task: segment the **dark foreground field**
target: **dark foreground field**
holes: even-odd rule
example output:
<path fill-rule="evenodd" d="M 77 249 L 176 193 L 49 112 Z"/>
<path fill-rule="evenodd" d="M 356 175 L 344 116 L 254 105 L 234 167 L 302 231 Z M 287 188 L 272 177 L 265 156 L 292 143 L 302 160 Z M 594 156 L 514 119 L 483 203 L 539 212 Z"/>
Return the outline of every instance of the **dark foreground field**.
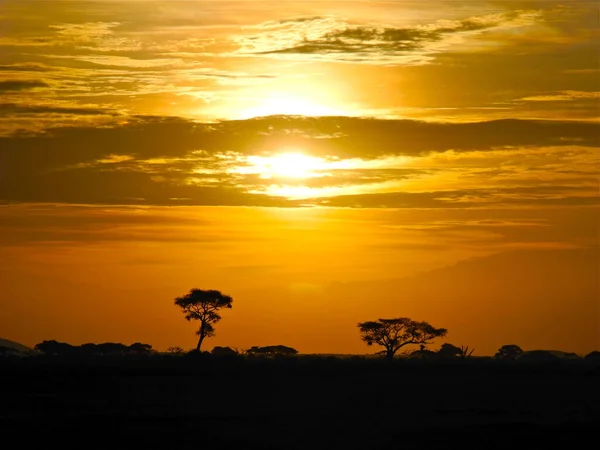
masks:
<path fill-rule="evenodd" d="M 201 449 L 431 449 L 596 448 L 600 422 L 599 369 L 587 364 L 524 365 L 492 362 L 462 361 L 450 363 L 393 362 L 353 359 L 300 358 L 276 361 L 179 357 L 151 358 L 144 360 L 61 360 L 37 357 L 0 362 L 0 447 L 8 449 L 59 444 L 59 448 L 106 449 L 122 448 Z"/>

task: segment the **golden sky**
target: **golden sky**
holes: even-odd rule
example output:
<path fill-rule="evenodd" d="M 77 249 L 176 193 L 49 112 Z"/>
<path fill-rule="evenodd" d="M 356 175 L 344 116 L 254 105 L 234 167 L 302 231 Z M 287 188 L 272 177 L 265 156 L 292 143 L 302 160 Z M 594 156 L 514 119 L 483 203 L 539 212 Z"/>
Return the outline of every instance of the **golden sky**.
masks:
<path fill-rule="evenodd" d="M 82 1 L 0 0 L 0 337 L 32 345 L 47 339 L 71 342 L 146 342 L 161 350 L 171 346 L 194 347 L 194 324 L 187 323 L 172 301 L 193 287 L 221 290 L 235 299 L 206 346 L 289 345 L 304 353 L 364 353 L 372 351 L 360 341 L 356 322 L 406 316 L 450 330 L 444 342 L 475 347 L 475 354 L 492 354 L 503 344 L 517 344 L 526 349 L 554 349 L 584 353 L 600 349 L 600 6 L 589 1 L 317 1 Z"/>

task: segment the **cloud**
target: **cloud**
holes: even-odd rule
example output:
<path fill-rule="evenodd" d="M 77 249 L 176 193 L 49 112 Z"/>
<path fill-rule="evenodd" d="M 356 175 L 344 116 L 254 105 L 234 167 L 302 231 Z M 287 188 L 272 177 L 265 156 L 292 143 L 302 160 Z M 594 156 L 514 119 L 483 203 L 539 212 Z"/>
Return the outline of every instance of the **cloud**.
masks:
<path fill-rule="evenodd" d="M 540 95 L 525 97 L 520 99 L 521 101 L 542 102 L 568 101 L 581 100 L 588 100 L 586 99 L 596 100 L 600 99 L 600 91 L 593 92 L 579 91 L 568 90 L 566 91 L 562 91 L 556 94 Z"/>
<path fill-rule="evenodd" d="M 276 22 L 271 21 L 252 28 L 265 31 L 239 37 L 235 39 L 240 46 L 239 54 L 246 56 L 250 55 L 292 59 L 391 65 L 420 65 L 430 63 L 436 54 L 449 49 L 456 49 L 467 39 L 489 31 L 501 31 L 525 27 L 535 24 L 541 18 L 537 11 L 516 11 L 514 12 L 483 15 L 460 20 L 441 20 L 428 24 L 409 27 L 395 27 L 376 25 L 353 25 L 336 16 L 312 17 L 304 17 Z"/>
<path fill-rule="evenodd" d="M 118 115 L 116 111 L 105 108 L 68 107 L 48 105 L 33 105 L 9 103 L 0 103 L 0 114 L 9 115 L 45 115 L 50 114 L 73 115 L 81 115 L 85 116 L 94 115 Z"/>
<path fill-rule="evenodd" d="M 56 70 L 56 69 L 42 64 L 30 63 L 25 64 L 18 64 L 0 65 L 0 71 L 5 72 L 3 71 L 12 72 L 10 71 L 19 72 L 46 72 Z"/>
<path fill-rule="evenodd" d="M 31 204 L 29 205 L 11 205 L 0 210 L 0 245 L 12 246 L 27 245 L 62 245 L 75 242 L 84 243 L 99 243 L 137 241 L 205 243 L 251 241 L 250 237 L 241 232 L 233 234 L 224 230 L 219 221 L 196 215 L 185 209 L 176 207 L 175 211 L 169 208 L 132 206 L 111 207 L 94 205 L 57 205 Z M 39 224 L 43 224 L 44 231 L 40 233 Z M 200 228 L 203 232 L 197 233 Z"/>
<path fill-rule="evenodd" d="M 558 186 L 550 190 L 539 189 L 534 195 L 530 188 L 483 189 L 461 190 L 438 192 L 406 193 L 400 192 L 374 193 L 351 195 L 341 195 L 311 199 L 310 204 L 317 206 L 363 208 L 446 208 L 470 209 L 509 208 L 522 207 L 595 206 L 598 202 L 597 194 L 589 189 L 573 189 L 568 186 Z"/>
<path fill-rule="evenodd" d="M 135 51 L 142 48 L 142 42 L 126 35 L 118 35 L 114 33 L 114 29 L 120 26 L 121 22 L 87 22 L 83 23 L 68 23 L 49 25 L 49 27 L 56 30 L 55 42 L 63 45 L 68 44 L 75 46 L 76 48 L 91 49 L 108 52 L 115 51 Z"/>
<path fill-rule="evenodd" d="M 547 7 L 541 4 L 480 4 L 465 9 L 447 5 L 364 3 L 346 5 L 319 2 L 297 8 L 290 3 L 275 9 L 263 2 L 244 3 L 239 10 L 211 4 L 211 14 L 204 15 L 193 2 L 165 3 L 149 9 L 138 2 L 101 5 L 85 2 L 80 9 L 42 7 L 43 15 L 29 2 L 12 7 L 3 17 L 11 33 L 0 39 L 5 57 L 0 70 L 14 79 L 41 71 L 52 89 L 37 88 L 35 100 L 29 90 L 10 91 L 12 104 L 62 100 L 90 102 L 84 107 L 118 108 L 140 114 L 171 114 L 204 119 L 230 118 L 281 112 L 366 115 L 469 121 L 505 117 L 596 119 L 596 112 L 587 101 L 548 110 L 533 101 L 514 101 L 519 98 L 553 95 L 566 87 L 580 92 L 597 90 L 592 76 L 569 74 L 569 70 L 593 70 L 597 27 L 583 4 Z M 2 132 L 20 129 L 38 130 L 47 125 L 74 125 L 83 115 L 33 121 L 1 121 Z M 530 80 L 538 75 L 541 66 L 548 75 L 532 90 Z M 328 66 L 319 62 L 356 62 L 356 71 L 345 65 Z M 305 104 L 295 105 L 276 97 L 301 97 Z M 413 65 L 394 71 L 381 70 L 381 65 Z M 297 70 L 296 63 L 315 62 Z M 432 89 L 443 81 L 445 89 Z M 341 77 L 345 83 L 330 83 Z M 266 105 L 273 93 L 274 103 Z"/>
<path fill-rule="evenodd" d="M 82 41 L 89 42 L 112 34 L 112 29 L 120 25 L 120 22 L 88 22 L 84 23 L 69 23 L 50 25 L 49 27 L 56 30 L 59 35 L 67 37 L 76 41 Z"/>
<path fill-rule="evenodd" d="M 181 60 L 172 58 L 168 59 L 162 58 L 136 59 L 124 56 L 106 55 L 71 55 L 67 56 L 63 55 L 43 55 L 44 57 L 54 59 L 69 59 L 91 63 L 97 65 L 106 66 L 134 68 L 148 68 L 170 66 L 181 64 Z"/>
<path fill-rule="evenodd" d="M 22 91 L 35 89 L 38 88 L 47 88 L 51 86 L 44 81 L 38 80 L 6 80 L 4 81 L 0 81 L 0 92 Z"/>
<path fill-rule="evenodd" d="M 47 202 L 121 204 L 161 204 L 277 206 L 311 205 L 367 208 L 468 208 L 520 206 L 558 206 L 591 205 L 597 202 L 598 175 L 593 169 L 599 162 L 595 149 L 598 144 L 596 124 L 574 122 L 502 121 L 462 124 L 332 117 L 314 118 L 280 117 L 211 123 L 196 123 L 169 117 L 133 117 L 123 125 L 57 128 L 40 135 L 17 135 L 0 137 L 0 198 L 14 202 Z M 319 164 L 313 177 L 295 179 L 277 175 L 265 177 L 253 161 L 275 155 L 290 147 L 303 150 Z M 94 117 L 105 110 L 4 104 L 6 114 L 80 114 Z"/>

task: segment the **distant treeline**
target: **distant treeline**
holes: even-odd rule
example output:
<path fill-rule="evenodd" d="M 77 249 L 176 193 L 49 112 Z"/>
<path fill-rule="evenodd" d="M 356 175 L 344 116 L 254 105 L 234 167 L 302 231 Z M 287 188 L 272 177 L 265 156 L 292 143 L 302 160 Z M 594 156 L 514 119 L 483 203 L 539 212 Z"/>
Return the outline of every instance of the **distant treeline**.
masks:
<path fill-rule="evenodd" d="M 34 346 L 35 352 L 17 355 L 14 349 L 0 347 L 0 355 L 5 357 L 18 356 L 77 359 L 83 358 L 124 359 L 180 359 L 200 361 L 217 360 L 275 359 L 280 360 L 284 359 L 323 360 L 327 361 L 340 360 L 366 360 L 381 359 L 365 355 L 302 355 L 296 349 L 284 345 L 254 346 L 244 349 L 216 346 L 209 352 L 199 352 L 195 349 L 187 351 L 179 347 L 170 347 L 165 353 L 154 350 L 150 344 L 136 343 L 129 345 L 118 343 L 89 343 L 81 345 L 73 345 L 53 340 L 46 340 Z M 472 357 L 472 350 L 465 346 L 458 347 L 446 342 L 435 352 L 424 347 L 398 355 L 394 360 L 399 361 L 445 362 L 452 361 L 470 361 L 477 362 L 488 361 L 533 363 L 586 362 L 600 366 L 600 352 L 594 351 L 583 357 L 568 352 L 541 350 L 523 351 L 519 346 L 512 344 L 502 346 L 494 356 L 480 356 Z"/>
<path fill-rule="evenodd" d="M 68 356 L 122 356 L 149 355 L 153 352 L 151 344 L 135 343 L 128 346 L 120 343 L 88 343 L 78 346 L 52 340 L 47 341 L 45 340 L 34 347 L 35 350 L 47 355 Z"/>

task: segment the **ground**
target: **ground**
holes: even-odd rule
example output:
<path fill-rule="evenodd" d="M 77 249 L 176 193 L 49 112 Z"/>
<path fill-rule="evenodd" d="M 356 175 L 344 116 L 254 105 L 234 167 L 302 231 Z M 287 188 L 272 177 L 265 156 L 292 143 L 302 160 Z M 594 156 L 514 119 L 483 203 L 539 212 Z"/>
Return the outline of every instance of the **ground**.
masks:
<path fill-rule="evenodd" d="M 600 397 L 597 391 L 600 372 L 597 367 L 582 363 L 526 366 L 511 364 L 465 362 L 445 363 L 414 363 L 325 358 L 268 361 L 229 359 L 173 357 L 150 361 L 65 361 L 51 360 L 2 362 L 0 393 L 0 428 L 4 439 L 20 438 L 21 445 L 57 442 L 63 447 L 95 448 L 252 449 L 397 449 L 458 448 L 497 449 L 526 444 L 533 448 L 570 448 L 592 436 L 600 421 Z"/>

